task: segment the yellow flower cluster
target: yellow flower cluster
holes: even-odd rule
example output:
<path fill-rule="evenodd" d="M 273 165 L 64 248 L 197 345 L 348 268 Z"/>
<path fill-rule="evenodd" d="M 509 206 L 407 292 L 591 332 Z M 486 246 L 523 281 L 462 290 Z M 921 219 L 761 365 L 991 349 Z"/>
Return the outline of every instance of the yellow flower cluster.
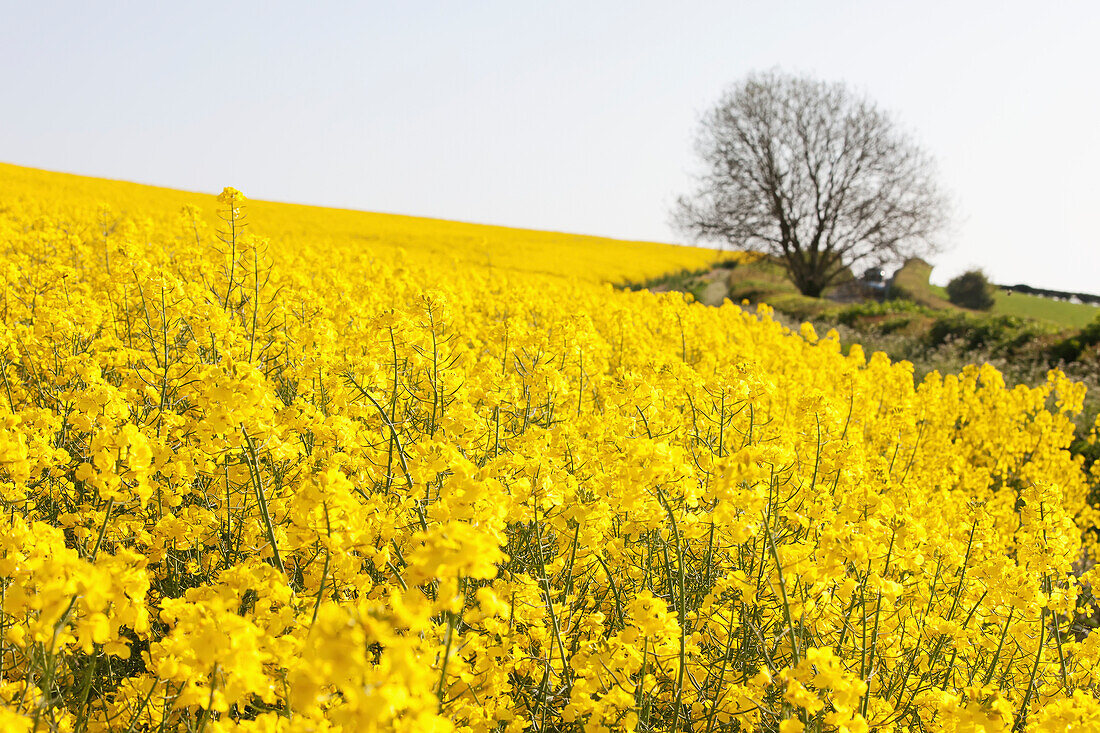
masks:
<path fill-rule="evenodd" d="M 1090 634 L 1092 555 L 1082 538 L 1096 520 L 1088 501 L 1100 476 L 1069 450 L 1084 388 L 1054 371 L 1040 388 L 1009 387 L 989 365 L 914 382 L 911 365 L 841 347 L 835 333 L 790 332 L 765 309 L 705 308 L 680 295 L 620 292 L 605 283 L 705 264 L 714 253 L 247 201 L 233 188 L 214 198 L 0 166 L 0 727 L 6 731 L 767 731 L 1089 731 L 1100 725 L 1100 634 Z"/>

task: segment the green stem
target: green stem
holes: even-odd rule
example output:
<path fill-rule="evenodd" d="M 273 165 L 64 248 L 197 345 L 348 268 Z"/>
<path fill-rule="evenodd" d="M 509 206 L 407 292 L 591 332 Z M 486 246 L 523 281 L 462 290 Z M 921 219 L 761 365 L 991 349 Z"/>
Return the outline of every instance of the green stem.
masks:
<path fill-rule="evenodd" d="M 259 471 L 257 455 L 254 442 L 242 425 L 242 432 L 248 448 L 248 455 L 246 459 L 257 497 L 268 540 L 271 545 L 276 566 L 282 575 L 286 576 L 286 571 L 275 539 L 274 530 L 263 489 L 261 478 Z"/>

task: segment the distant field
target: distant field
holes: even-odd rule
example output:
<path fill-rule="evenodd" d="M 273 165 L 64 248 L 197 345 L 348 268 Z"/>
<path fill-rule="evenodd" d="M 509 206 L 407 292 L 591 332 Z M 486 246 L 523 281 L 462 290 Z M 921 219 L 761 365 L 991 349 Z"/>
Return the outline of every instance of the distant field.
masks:
<path fill-rule="evenodd" d="M 1076 329 L 1085 326 L 1100 314 L 1100 308 L 1085 304 L 1065 302 L 1039 296 L 1020 293 L 1010 295 L 999 289 L 995 294 L 995 303 L 991 313 L 998 315 L 1007 315 L 1044 320 L 1058 325 Z M 956 308 L 948 301 L 945 287 L 931 284 L 928 280 L 932 267 L 920 261 L 910 261 L 896 276 L 896 284 L 904 290 L 909 298 L 923 305 L 936 308 Z"/>
<path fill-rule="evenodd" d="M 1082 328 L 1100 315 L 1100 308 L 1087 304 L 1066 302 L 1044 297 L 1020 293 L 1009 294 L 999 290 L 995 296 L 994 313 L 1041 319 L 1069 327 Z"/>
<path fill-rule="evenodd" d="M 1083 328 L 1100 314 L 1100 308 L 1086 304 L 1060 301 L 1049 298 L 1016 292 L 1009 296 L 1005 291 L 999 290 L 995 294 L 995 303 L 991 313 L 998 315 L 1007 315 L 1044 320 L 1058 325 L 1075 328 Z M 939 297 L 946 298 L 946 292 L 942 286 L 929 285 L 930 292 Z"/>

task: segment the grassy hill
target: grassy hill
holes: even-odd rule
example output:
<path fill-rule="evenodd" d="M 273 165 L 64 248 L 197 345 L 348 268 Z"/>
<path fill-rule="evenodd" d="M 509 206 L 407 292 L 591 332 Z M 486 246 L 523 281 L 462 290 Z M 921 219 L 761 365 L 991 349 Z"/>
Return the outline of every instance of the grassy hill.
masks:
<path fill-rule="evenodd" d="M 1061 301 L 1046 297 L 1017 292 L 1009 294 L 1004 288 L 998 288 L 994 295 L 995 302 L 990 314 L 1034 319 L 1069 328 L 1083 328 L 1100 314 L 1100 308 L 1086 304 Z M 920 260 L 911 260 L 895 275 L 895 286 L 907 298 L 923 305 L 944 310 L 957 308 L 948 301 L 945 289 L 929 282 L 932 266 Z"/>
<path fill-rule="evenodd" d="M 1055 300 L 1051 298 L 1016 292 L 1011 294 L 999 289 L 995 294 L 993 313 L 1038 319 L 1061 325 L 1077 328 L 1081 328 L 1100 316 L 1100 308 L 1086 304 Z"/>

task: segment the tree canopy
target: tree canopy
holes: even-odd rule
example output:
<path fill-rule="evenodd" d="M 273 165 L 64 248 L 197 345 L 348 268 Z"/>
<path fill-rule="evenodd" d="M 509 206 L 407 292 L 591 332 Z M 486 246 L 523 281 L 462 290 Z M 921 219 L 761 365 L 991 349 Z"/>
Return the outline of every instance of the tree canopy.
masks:
<path fill-rule="evenodd" d="M 933 161 L 889 116 L 868 99 L 843 85 L 774 72 L 754 74 L 728 90 L 700 121 L 695 145 L 702 164 L 693 193 L 680 198 L 673 216 L 679 228 L 698 239 L 723 242 L 741 249 L 760 251 L 775 256 L 784 264 L 793 283 L 806 295 L 819 296 L 854 266 L 882 265 L 938 251 L 940 235 L 948 219 L 948 204 L 936 181 Z"/>

